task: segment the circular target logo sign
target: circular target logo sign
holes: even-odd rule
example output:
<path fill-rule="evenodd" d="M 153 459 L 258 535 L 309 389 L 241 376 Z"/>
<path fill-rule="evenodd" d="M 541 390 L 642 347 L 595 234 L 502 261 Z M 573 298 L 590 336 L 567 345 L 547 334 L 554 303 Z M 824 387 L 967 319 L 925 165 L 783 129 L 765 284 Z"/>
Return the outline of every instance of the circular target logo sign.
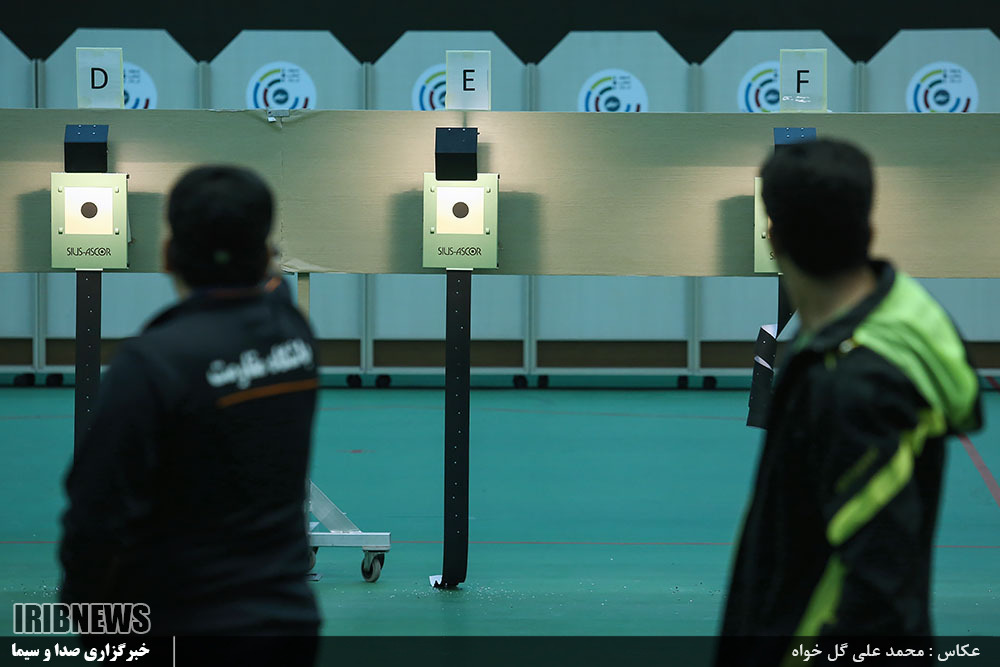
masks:
<path fill-rule="evenodd" d="M 305 70 L 294 63 L 283 61 L 276 61 L 264 65 L 257 70 L 249 80 L 246 93 L 247 108 L 294 109 L 316 109 L 316 90 L 313 80 Z"/>
<path fill-rule="evenodd" d="M 907 91 L 907 109 L 912 112 L 944 112 L 948 113 L 975 112 L 978 105 L 978 88 L 972 75 L 963 67 L 954 63 L 941 61 L 928 64 L 916 72 L 911 79 Z"/>
<path fill-rule="evenodd" d="M 746 72 L 740 82 L 737 91 L 738 105 L 742 112 L 778 112 L 780 103 L 779 74 L 780 61 L 775 60 L 762 62 L 755 65 Z"/>
<path fill-rule="evenodd" d="M 429 67 L 420 74 L 414 83 L 411 94 L 411 109 L 416 110 L 443 110 L 445 106 L 446 76 L 446 63 L 442 63 Z"/>
<path fill-rule="evenodd" d="M 640 112 L 649 110 L 648 96 L 642 82 L 629 72 L 619 69 L 604 69 L 590 76 L 583 85 L 578 96 L 578 111 L 601 112 Z"/>
<path fill-rule="evenodd" d="M 157 105 L 157 90 L 153 78 L 141 67 L 131 62 L 123 62 L 124 90 L 124 108 L 129 109 L 155 109 Z"/>

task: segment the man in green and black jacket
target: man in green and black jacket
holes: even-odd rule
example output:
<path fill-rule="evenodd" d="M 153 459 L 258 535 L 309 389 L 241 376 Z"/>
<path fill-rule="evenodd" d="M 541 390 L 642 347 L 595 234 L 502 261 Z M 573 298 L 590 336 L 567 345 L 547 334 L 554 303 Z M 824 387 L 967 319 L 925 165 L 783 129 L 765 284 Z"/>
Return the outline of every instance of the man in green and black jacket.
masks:
<path fill-rule="evenodd" d="M 762 167 L 764 201 L 771 221 L 771 242 L 801 324 L 791 355 L 777 378 L 764 446 L 732 573 L 718 658 L 718 665 L 778 665 L 788 659 L 800 636 L 896 636 L 930 635 L 929 598 L 932 544 L 939 503 L 946 436 L 981 427 L 978 379 L 967 358 L 963 342 L 945 311 L 915 280 L 868 256 L 873 178 L 869 159 L 855 147 L 832 140 L 785 146 Z M 772 637 L 770 641 L 755 643 L 725 638 L 737 636 Z"/>

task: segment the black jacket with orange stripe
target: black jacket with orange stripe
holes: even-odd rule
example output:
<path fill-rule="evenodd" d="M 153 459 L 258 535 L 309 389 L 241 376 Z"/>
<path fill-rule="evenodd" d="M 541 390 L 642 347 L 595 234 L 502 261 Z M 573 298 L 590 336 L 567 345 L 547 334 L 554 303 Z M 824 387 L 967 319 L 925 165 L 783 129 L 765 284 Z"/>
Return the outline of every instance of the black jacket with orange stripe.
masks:
<path fill-rule="evenodd" d="M 66 484 L 70 504 L 64 516 L 60 555 L 65 573 L 61 597 L 64 602 L 143 602 L 149 604 L 151 629 L 154 634 L 314 633 L 318 625 L 318 611 L 305 579 L 309 559 L 304 502 L 318 381 L 314 340 L 307 322 L 293 304 L 287 286 L 277 277 L 263 287 L 199 291 L 157 316 L 139 336 L 122 344 L 101 382 L 99 399 L 88 434 L 80 440 Z"/>
<path fill-rule="evenodd" d="M 776 382 L 766 438 L 733 569 L 722 627 L 723 636 L 909 636 L 930 634 L 929 597 L 932 545 L 939 502 L 946 435 L 980 427 L 979 384 L 956 329 L 943 309 L 912 279 L 882 262 L 875 262 L 876 292 L 811 337 L 798 335 L 792 353 Z M 761 651 L 750 650 L 746 642 L 722 640 L 718 665 L 779 665 L 792 649 L 779 641 L 761 642 Z"/>

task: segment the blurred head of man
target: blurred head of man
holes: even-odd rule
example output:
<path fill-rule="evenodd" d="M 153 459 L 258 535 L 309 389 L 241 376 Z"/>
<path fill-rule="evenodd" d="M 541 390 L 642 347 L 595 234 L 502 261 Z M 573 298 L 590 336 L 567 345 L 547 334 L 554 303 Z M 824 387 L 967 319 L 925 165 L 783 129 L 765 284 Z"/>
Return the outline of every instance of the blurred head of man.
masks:
<path fill-rule="evenodd" d="M 869 219 L 873 194 L 873 174 L 869 158 L 856 147 L 844 142 L 827 140 L 781 146 L 762 167 L 763 197 L 771 223 L 771 241 L 780 265 L 792 263 L 805 274 L 818 278 L 834 278 L 866 264 L 872 233 Z"/>
<path fill-rule="evenodd" d="M 841 141 L 820 140 L 783 146 L 762 166 L 763 198 L 770 221 L 770 237 L 776 260 L 785 278 L 791 299 L 803 316 L 803 325 L 826 319 L 828 307 L 841 307 L 853 303 L 873 286 L 873 276 L 869 263 L 869 248 L 872 238 L 870 217 L 873 195 L 873 170 L 868 156 L 853 145 Z"/>
<path fill-rule="evenodd" d="M 262 179 L 247 169 L 231 166 L 203 166 L 190 170 L 178 180 L 169 194 L 166 216 L 170 231 L 165 248 L 165 267 L 178 281 L 180 290 L 219 287 L 242 287 L 255 285 L 264 278 L 271 255 L 267 240 L 271 229 L 273 210 L 273 198 L 269 189 Z"/>

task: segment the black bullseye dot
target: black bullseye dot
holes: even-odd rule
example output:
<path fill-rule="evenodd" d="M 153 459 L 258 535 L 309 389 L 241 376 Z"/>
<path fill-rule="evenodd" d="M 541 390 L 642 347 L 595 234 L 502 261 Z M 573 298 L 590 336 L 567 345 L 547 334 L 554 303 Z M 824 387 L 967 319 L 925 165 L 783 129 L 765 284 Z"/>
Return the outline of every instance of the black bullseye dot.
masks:
<path fill-rule="evenodd" d="M 92 202 L 85 202 L 81 207 L 81 213 L 85 218 L 90 219 L 96 216 L 98 212 L 98 207 Z"/>
<path fill-rule="evenodd" d="M 469 207 L 466 203 L 462 202 L 457 202 L 453 207 L 453 213 L 456 218 L 462 218 L 466 217 L 469 213 Z"/>

